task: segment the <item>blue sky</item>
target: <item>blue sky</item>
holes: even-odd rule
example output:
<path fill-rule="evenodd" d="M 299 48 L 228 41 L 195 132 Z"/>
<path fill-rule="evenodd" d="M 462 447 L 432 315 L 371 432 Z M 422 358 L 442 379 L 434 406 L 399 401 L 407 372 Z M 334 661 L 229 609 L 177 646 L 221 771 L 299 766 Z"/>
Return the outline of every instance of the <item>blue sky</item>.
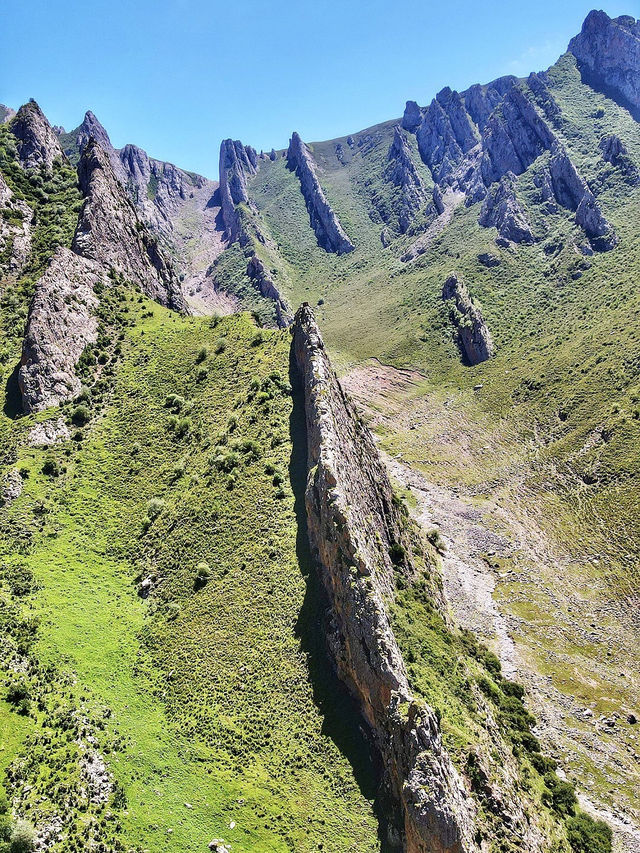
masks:
<path fill-rule="evenodd" d="M 156 157 L 216 178 L 219 141 L 228 135 L 263 149 L 285 147 L 294 128 L 308 141 L 337 137 L 400 115 L 408 98 L 425 104 L 444 84 L 459 89 L 509 73 L 521 75 L 548 67 L 562 53 L 594 3 L 577 0 L 540 0 L 534 3 L 463 0 L 395 0 L 336 0 L 289 3 L 278 0 L 93 0 L 2 0 L 2 48 L 0 52 L 0 101 L 14 107 L 34 96 L 52 122 L 71 129 L 80 123 L 85 110 L 92 109 L 109 132 L 116 147 L 134 141 Z M 598 4 L 611 15 L 630 14 L 640 18 L 640 0 Z"/>

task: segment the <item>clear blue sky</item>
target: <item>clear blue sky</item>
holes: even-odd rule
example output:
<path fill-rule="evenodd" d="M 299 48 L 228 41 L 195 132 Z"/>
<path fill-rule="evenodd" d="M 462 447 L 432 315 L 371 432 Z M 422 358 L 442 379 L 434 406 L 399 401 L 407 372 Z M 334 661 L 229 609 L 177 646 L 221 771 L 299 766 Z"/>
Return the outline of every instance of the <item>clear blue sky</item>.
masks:
<path fill-rule="evenodd" d="M 219 140 L 230 135 L 259 149 L 284 148 L 294 128 L 308 141 L 333 138 L 400 115 L 408 98 L 426 104 L 444 84 L 459 89 L 509 73 L 521 75 L 548 67 L 566 48 L 569 38 L 577 33 L 594 0 L 540 0 L 532 3 L 465 0 L 323 0 L 226 0 L 0 0 L 2 39 L 0 54 L 0 101 L 14 107 L 34 96 L 52 122 L 71 129 L 79 124 L 86 109 L 92 109 L 106 127 L 116 147 L 134 141 L 156 157 L 216 178 Z M 629 14 L 640 17 L 640 0 L 600 4 L 610 15 Z"/>

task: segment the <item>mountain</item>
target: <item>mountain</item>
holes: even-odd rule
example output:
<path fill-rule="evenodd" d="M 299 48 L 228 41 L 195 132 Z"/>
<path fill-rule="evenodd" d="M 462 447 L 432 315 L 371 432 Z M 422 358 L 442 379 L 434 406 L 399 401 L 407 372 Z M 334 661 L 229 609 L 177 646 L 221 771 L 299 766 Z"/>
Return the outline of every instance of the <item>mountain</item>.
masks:
<path fill-rule="evenodd" d="M 640 180 L 640 21 L 593 11 L 554 66 L 521 79 L 507 76 L 457 92 L 445 87 L 426 106 L 408 100 L 401 117 L 335 140 L 310 143 L 293 131 L 287 150 L 261 152 L 231 137 L 221 142 L 219 183 L 154 158 L 133 144 L 117 150 L 92 111 L 71 133 L 52 126 L 35 101 L 0 114 L 0 365 L 4 398 L 0 427 L 0 663 L 0 850 L 313 851 L 603 853 L 640 850 L 637 556 L 640 550 L 640 363 L 637 352 Z"/>

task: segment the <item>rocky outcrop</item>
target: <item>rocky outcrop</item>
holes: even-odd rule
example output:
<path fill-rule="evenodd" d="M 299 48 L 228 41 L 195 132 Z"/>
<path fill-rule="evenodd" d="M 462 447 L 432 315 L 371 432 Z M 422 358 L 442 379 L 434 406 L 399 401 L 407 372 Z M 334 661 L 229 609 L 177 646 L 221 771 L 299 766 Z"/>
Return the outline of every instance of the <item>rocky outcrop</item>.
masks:
<path fill-rule="evenodd" d="M 95 285 L 108 282 L 102 265 L 80 257 L 67 248 L 58 248 L 43 276 L 37 282 L 28 317 L 18 378 L 25 413 L 37 412 L 79 394 L 81 383 L 75 372 L 76 364 L 85 347 L 96 340 L 98 323 L 94 313 L 99 302 L 94 292 Z"/>
<path fill-rule="evenodd" d="M 239 216 L 235 206 L 241 203 L 249 204 L 249 198 L 247 186 L 248 178 L 257 172 L 257 155 L 254 149 L 249 146 L 245 146 L 239 141 L 227 139 L 221 143 L 219 164 L 220 182 L 219 193 L 226 238 L 231 242 L 238 240 L 242 243 L 247 241 L 243 234 Z"/>
<path fill-rule="evenodd" d="M 441 183 L 452 175 L 463 160 L 465 154 L 471 150 L 479 141 L 479 136 L 474 124 L 464 107 L 464 103 L 459 93 L 447 87 L 438 93 L 425 112 L 421 123 L 416 132 L 419 151 L 422 159 L 430 168 L 435 182 Z"/>
<path fill-rule="evenodd" d="M 14 117 L 16 114 L 15 110 L 3 104 L 0 104 L 0 124 L 4 124 Z"/>
<path fill-rule="evenodd" d="M 489 116 L 502 99 L 508 90 L 517 82 L 517 78 L 512 75 L 508 75 L 497 79 L 484 86 L 479 84 L 473 85 L 462 94 L 466 110 L 481 131 L 484 127 Z"/>
<path fill-rule="evenodd" d="M 411 150 L 405 136 L 400 127 L 396 125 L 394 132 L 394 138 L 389 148 L 387 165 L 385 169 L 385 179 L 399 189 L 400 193 L 395 207 L 398 218 L 398 225 L 401 233 L 405 233 L 408 229 L 414 215 L 425 203 L 425 188 L 411 156 Z"/>
<path fill-rule="evenodd" d="M 342 255 L 353 250 L 354 246 L 342 227 L 337 217 L 326 198 L 319 182 L 311 155 L 307 147 L 301 139 L 298 133 L 293 132 L 287 152 L 287 162 L 290 169 L 295 172 L 300 182 L 301 189 L 310 219 L 310 223 L 315 233 L 319 245 L 327 251 Z"/>
<path fill-rule="evenodd" d="M 33 217 L 33 211 L 26 202 L 16 198 L 0 172 L 0 270 L 5 273 L 15 274 L 23 267 L 27 260 L 31 246 L 31 225 Z"/>
<path fill-rule="evenodd" d="M 629 16 L 622 16 L 612 19 L 603 11 L 593 11 L 588 14 L 583 24 L 581 32 L 570 41 L 568 49 L 575 57 L 584 82 L 612 97 L 628 109 L 636 119 L 640 120 L 640 22 Z"/>
<path fill-rule="evenodd" d="M 515 243 L 534 243 L 534 237 L 531 227 L 525 212 L 517 199 L 515 190 L 516 178 L 510 171 L 496 184 L 490 188 L 483 202 L 478 222 L 485 227 L 495 226 L 500 236 L 505 240 Z"/>
<path fill-rule="evenodd" d="M 411 132 L 415 132 L 422 121 L 422 112 L 416 101 L 407 101 L 401 124 L 402 128 Z"/>
<path fill-rule="evenodd" d="M 81 256 L 102 263 L 107 270 L 112 270 L 139 285 L 147 295 L 164 305 L 179 310 L 185 310 L 185 303 L 173 270 L 160 251 L 157 244 L 137 215 L 132 203 L 114 174 L 108 154 L 92 139 L 84 148 L 78 168 L 79 183 L 85 198 L 73 240 L 73 250 Z"/>
<path fill-rule="evenodd" d="M 635 185 L 639 182 L 640 176 L 636 165 L 630 156 L 626 147 L 620 137 L 614 134 L 610 134 L 602 138 L 599 145 L 602 156 L 604 161 L 612 165 L 620 171 L 628 183 Z"/>
<path fill-rule="evenodd" d="M 126 174 L 117 152 L 113 146 L 107 132 L 93 112 L 87 111 L 82 122 L 78 128 L 69 135 L 72 139 L 69 144 L 65 145 L 65 154 L 75 163 L 90 140 L 94 140 L 108 155 L 115 175 L 122 184 L 126 183 Z"/>
<path fill-rule="evenodd" d="M 273 301 L 275 308 L 276 320 L 277 324 L 280 328 L 284 328 L 290 325 L 293 319 L 289 306 L 275 284 L 272 277 L 268 272 L 263 261 L 254 254 L 250 259 L 246 269 L 247 275 L 254 284 L 262 296 Z"/>
<path fill-rule="evenodd" d="M 412 573 L 412 544 L 401 512 L 395 504 L 389 479 L 373 440 L 333 373 L 311 309 L 305 305 L 297 312 L 293 328 L 293 352 L 303 382 L 306 414 L 308 475 L 306 501 L 310 545 L 331 605 L 330 648 L 338 673 L 359 704 L 380 753 L 386 773 L 385 784 L 400 813 L 404 838 L 404 849 L 410 853 L 454 853 L 475 851 L 474 826 L 475 806 L 444 746 L 435 711 L 413 698 L 400 651 L 384 605 L 394 591 L 394 554 L 401 554 L 407 571 Z"/>
<path fill-rule="evenodd" d="M 575 212 L 576 223 L 582 227 L 594 247 L 600 251 L 611 250 L 617 243 L 617 239 L 612 228 L 604 216 L 597 201 L 580 175 L 564 149 L 557 147 L 549 161 L 549 170 L 554 196 L 560 205 Z"/>
<path fill-rule="evenodd" d="M 446 301 L 451 301 L 450 318 L 455 328 L 458 345 L 465 363 L 475 365 L 489 359 L 494 353 L 494 347 L 490 333 L 480 308 L 473 303 L 466 286 L 455 273 L 448 277 L 443 287 L 442 298 Z"/>
<path fill-rule="evenodd" d="M 18 159 L 24 169 L 37 169 L 43 166 L 47 171 L 51 171 L 55 159 L 64 160 L 64 156 L 57 136 L 36 102 L 32 100 L 20 108 L 11 123 L 10 128 L 17 141 Z"/>

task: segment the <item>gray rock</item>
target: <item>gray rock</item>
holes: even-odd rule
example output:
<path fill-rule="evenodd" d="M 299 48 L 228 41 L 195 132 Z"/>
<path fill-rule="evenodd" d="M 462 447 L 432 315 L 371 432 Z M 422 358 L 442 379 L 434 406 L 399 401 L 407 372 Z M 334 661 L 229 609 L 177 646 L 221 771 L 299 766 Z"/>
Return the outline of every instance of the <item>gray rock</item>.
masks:
<path fill-rule="evenodd" d="M 509 241 L 516 243 L 534 243 L 534 236 L 526 214 L 517 199 L 515 191 L 516 178 L 510 171 L 496 184 L 490 188 L 484 200 L 478 222 L 485 227 L 495 226 L 500 236 Z"/>
<path fill-rule="evenodd" d="M 40 447 L 49 446 L 61 443 L 67 440 L 71 437 L 70 432 L 63 418 L 59 418 L 55 420 L 50 420 L 35 424 L 28 433 L 27 440 L 28 445 L 34 447 Z"/>
<path fill-rule="evenodd" d="M 404 129 L 414 133 L 422 121 L 422 112 L 416 101 L 407 101 L 401 124 Z"/>
<path fill-rule="evenodd" d="M 27 321 L 18 380 L 22 395 L 23 409 L 27 413 L 40 411 L 76 396 L 81 391 L 81 383 L 75 372 L 77 362 L 85 347 L 96 340 L 98 324 L 94 313 L 99 303 L 94 291 L 94 285 L 107 283 L 107 277 L 102 266 L 92 261 L 82 258 L 65 248 L 58 248 L 46 271 L 37 282 Z"/>
<path fill-rule="evenodd" d="M 36 169 L 43 167 L 50 172 L 56 158 L 61 161 L 65 159 L 57 136 L 36 102 L 32 100 L 20 108 L 10 124 L 10 129 L 17 141 L 18 159 L 24 169 Z"/>
<path fill-rule="evenodd" d="M 416 132 L 421 158 L 430 169 L 435 183 L 441 183 L 452 175 L 463 159 L 465 154 L 477 144 L 479 139 L 475 126 L 465 109 L 461 96 L 447 87 L 441 91 L 431 103 L 424 114 L 422 121 Z"/>
<path fill-rule="evenodd" d="M 263 262 L 254 253 L 249 260 L 246 271 L 248 276 L 254 284 L 262 296 L 273 301 L 275 306 L 276 316 L 276 320 L 278 327 L 285 328 L 291 324 L 293 318 L 289 306 L 275 284 L 272 277 L 268 272 Z"/>
<path fill-rule="evenodd" d="M 501 261 L 499 257 L 490 253 L 482 253 L 477 256 L 479 263 L 488 268 L 495 267 L 500 265 Z"/>
<path fill-rule="evenodd" d="M 287 162 L 290 169 L 295 172 L 300 182 L 301 189 L 310 219 L 310 223 L 315 233 L 319 245 L 327 251 L 339 254 L 343 254 L 352 251 L 354 247 L 341 225 L 325 196 L 317 176 L 315 165 L 308 148 L 301 139 L 298 133 L 293 132 L 287 152 Z"/>
<path fill-rule="evenodd" d="M 140 220 L 132 203 L 114 174 L 108 154 L 92 139 L 83 150 L 78 168 L 79 183 L 85 198 L 71 248 L 80 256 L 99 262 L 106 270 L 113 270 L 139 286 L 149 296 L 165 306 L 184 311 L 186 306 L 175 274 L 146 227 Z"/>
<path fill-rule="evenodd" d="M 640 176 L 637 167 L 630 156 L 626 147 L 620 137 L 614 134 L 610 134 L 602 138 L 599 145 L 603 159 L 621 171 L 628 183 L 636 185 L 640 182 Z"/>
<path fill-rule="evenodd" d="M 483 129 L 489 116 L 493 110 L 500 102 L 508 90 L 517 82 L 517 78 L 511 74 L 497 79 L 484 86 L 477 84 L 472 86 L 462 94 L 466 109 L 479 129 Z"/>
<path fill-rule="evenodd" d="M 256 173 L 257 167 L 257 156 L 253 148 L 244 145 L 238 140 L 225 139 L 221 144 L 220 153 L 220 185 L 219 189 L 221 206 L 226 238 L 231 242 L 238 240 L 242 243 L 246 243 L 236 205 L 242 203 L 249 203 L 247 184 L 248 178 Z"/>
<path fill-rule="evenodd" d="M 576 58 L 578 67 L 585 82 L 617 100 L 631 111 L 636 119 L 640 119 L 640 22 L 629 16 L 622 16 L 612 19 L 603 11 L 594 11 L 588 14 L 583 24 L 581 32 L 570 41 L 568 49 Z"/>
<path fill-rule="evenodd" d="M 2 503 L 9 505 L 21 495 L 23 488 L 23 481 L 18 469 L 9 469 L 4 476 L 1 495 Z"/>
<path fill-rule="evenodd" d="M 494 355 L 494 348 L 490 333 L 482 314 L 481 309 L 473 303 L 466 286 L 455 273 L 448 277 L 443 287 L 442 294 L 443 301 L 451 301 L 450 318 L 456 330 L 457 340 L 464 362 L 470 365 L 475 365 L 484 361 Z"/>
<path fill-rule="evenodd" d="M 424 205 L 426 192 L 423 183 L 413 162 L 409 145 L 400 127 L 396 125 L 394 132 L 394 138 L 390 146 L 388 154 L 388 161 L 384 174 L 385 180 L 399 188 L 400 194 L 394 206 L 394 211 L 397 215 L 400 232 L 405 233 L 408 229 L 414 215 Z"/>
<path fill-rule="evenodd" d="M 432 200 L 435 211 L 437 215 L 441 215 L 445 209 L 442 192 L 439 186 L 436 183 L 433 188 L 432 195 Z"/>

